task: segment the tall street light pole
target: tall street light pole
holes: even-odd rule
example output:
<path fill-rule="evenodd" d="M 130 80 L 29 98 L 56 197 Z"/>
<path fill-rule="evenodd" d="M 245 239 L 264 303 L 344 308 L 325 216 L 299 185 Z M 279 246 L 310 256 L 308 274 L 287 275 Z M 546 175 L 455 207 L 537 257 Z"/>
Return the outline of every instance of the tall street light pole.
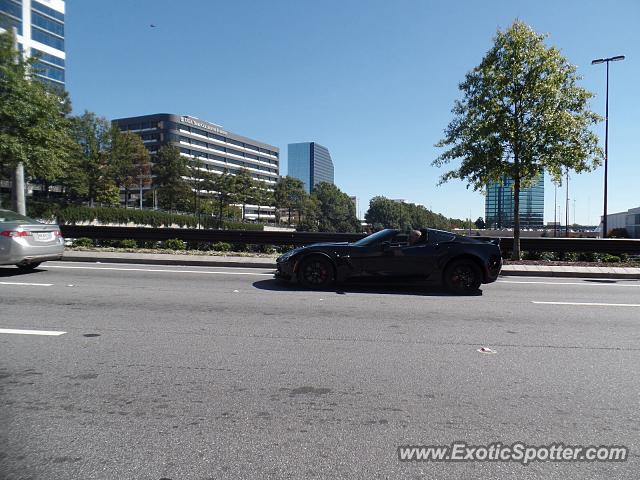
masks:
<path fill-rule="evenodd" d="M 604 177 L 604 204 L 603 227 L 603 232 L 602 237 L 607 238 L 607 198 L 608 176 L 608 120 L 609 116 L 608 114 L 609 80 L 609 63 L 613 61 L 620 61 L 625 59 L 625 55 L 620 55 L 612 57 L 596 59 L 591 62 L 592 65 L 606 63 L 606 96 L 605 119 L 605 154 Z"/>

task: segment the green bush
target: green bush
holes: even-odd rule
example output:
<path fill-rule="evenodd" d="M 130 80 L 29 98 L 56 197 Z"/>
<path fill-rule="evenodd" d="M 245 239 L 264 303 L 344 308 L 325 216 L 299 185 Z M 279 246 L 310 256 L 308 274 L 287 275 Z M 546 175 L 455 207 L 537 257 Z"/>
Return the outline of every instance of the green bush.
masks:
<path fill-rule="evenodd" d="M 164 242 L 164 247 L 168 249 L 175 250 L 186 250 L 186 244 L 183 240 L 177 239 L 169 239 Z"/>
<path fill-rule="evenodd" d="M 598 261 L 598 257 L 596 253 L 592 252 L 580 252 L 578 255 L 578 259 L 579 261 L 588 262 L 594 262 Z"/>
<path fill-rule="evenodd" d="M 138 247 L 137 243 L 135 240 L 131 239 L 126 239 L 118 241 L 118 247 L 121 248 L 128 248 L 133 249 Z"/>
<path fill-rule="evenodd" d="M 226 252 L 231 251 L 232 247 L 233 246 L 229 243 L 225 242 L 216 242 L 212 244 L 212 250 L 222 252 Z"/>
<path fill-rule="evenodd" d="M 604 254 L 602 258 L 602 261 L 608 263 L 619 263 L 621 260 L 620 256 L 608 254 Z"/>
<path fill-rule="evenodd" d="M 94 241 L 91 239 L 86 237 L 82 237 L 73 241 L 73 247 L 82 247 L 89 248 L 94 246 Z"/>

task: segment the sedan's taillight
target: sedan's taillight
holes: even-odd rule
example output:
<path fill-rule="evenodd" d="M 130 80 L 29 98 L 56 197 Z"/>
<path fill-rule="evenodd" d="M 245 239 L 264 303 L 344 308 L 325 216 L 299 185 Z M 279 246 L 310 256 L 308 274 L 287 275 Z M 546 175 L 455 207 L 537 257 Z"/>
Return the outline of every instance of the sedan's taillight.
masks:
<path fill-rule="evenodd" d="M 23 237 L 32 236 L 31 232 L 25 231 L 0 231 L 0 236 L 9 237 Z"/>
<path fill-rule="evenodd" d="M 61 231 L 60 230 L 56 230 L 55 232 L 54 230 L 54 236 L 57 237 L 62 237 Z"/>

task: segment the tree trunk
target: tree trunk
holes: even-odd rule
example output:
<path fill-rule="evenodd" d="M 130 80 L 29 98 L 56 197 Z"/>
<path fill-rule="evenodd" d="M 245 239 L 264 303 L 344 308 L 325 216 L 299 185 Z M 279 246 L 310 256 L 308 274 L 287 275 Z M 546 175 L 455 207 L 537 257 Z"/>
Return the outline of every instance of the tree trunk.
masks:
<path fill-rule="evenodd" d="M 223 205 L 223 200 L 221 195 L 219 198 L 219 209 L 218 224 L 218 228 L 221 229 L 222 229 L 222 225 Z"/>
<path fill-rule="evenodd" d="M 291 223 L 291 207 L 289 207 L 288 212 L 288 224 L 290 227 Z"/>
<path fill-rule="evenodd" d="M 520 260 L 520 217 L 519 219 L 520 201 L 519 196 L 521 187 L 520 182 L 520 178 L 518 174 L 514 180 L 514 218 L 513 241 L 512 260 Z"/>

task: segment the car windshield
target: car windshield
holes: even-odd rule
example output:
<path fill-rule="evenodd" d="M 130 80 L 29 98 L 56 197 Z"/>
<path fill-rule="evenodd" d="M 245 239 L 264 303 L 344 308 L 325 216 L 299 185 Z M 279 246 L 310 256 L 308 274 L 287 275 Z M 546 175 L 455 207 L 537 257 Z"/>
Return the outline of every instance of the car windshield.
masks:
<path fill-rule="evenodd" d="M 386 229 L 377 232 L 366 237 L 354 243 L 353 245 L 358 246 L 368 246 L 378 242 L 387 237 L 391 237 L 395 231 Z"/>
<path fill-rule="evenodd" d="M 29 224 L 40 223 L 30 218 L 11 211 L 5 210 L 0 210 L 0 223 L 10 223 Z"/>

